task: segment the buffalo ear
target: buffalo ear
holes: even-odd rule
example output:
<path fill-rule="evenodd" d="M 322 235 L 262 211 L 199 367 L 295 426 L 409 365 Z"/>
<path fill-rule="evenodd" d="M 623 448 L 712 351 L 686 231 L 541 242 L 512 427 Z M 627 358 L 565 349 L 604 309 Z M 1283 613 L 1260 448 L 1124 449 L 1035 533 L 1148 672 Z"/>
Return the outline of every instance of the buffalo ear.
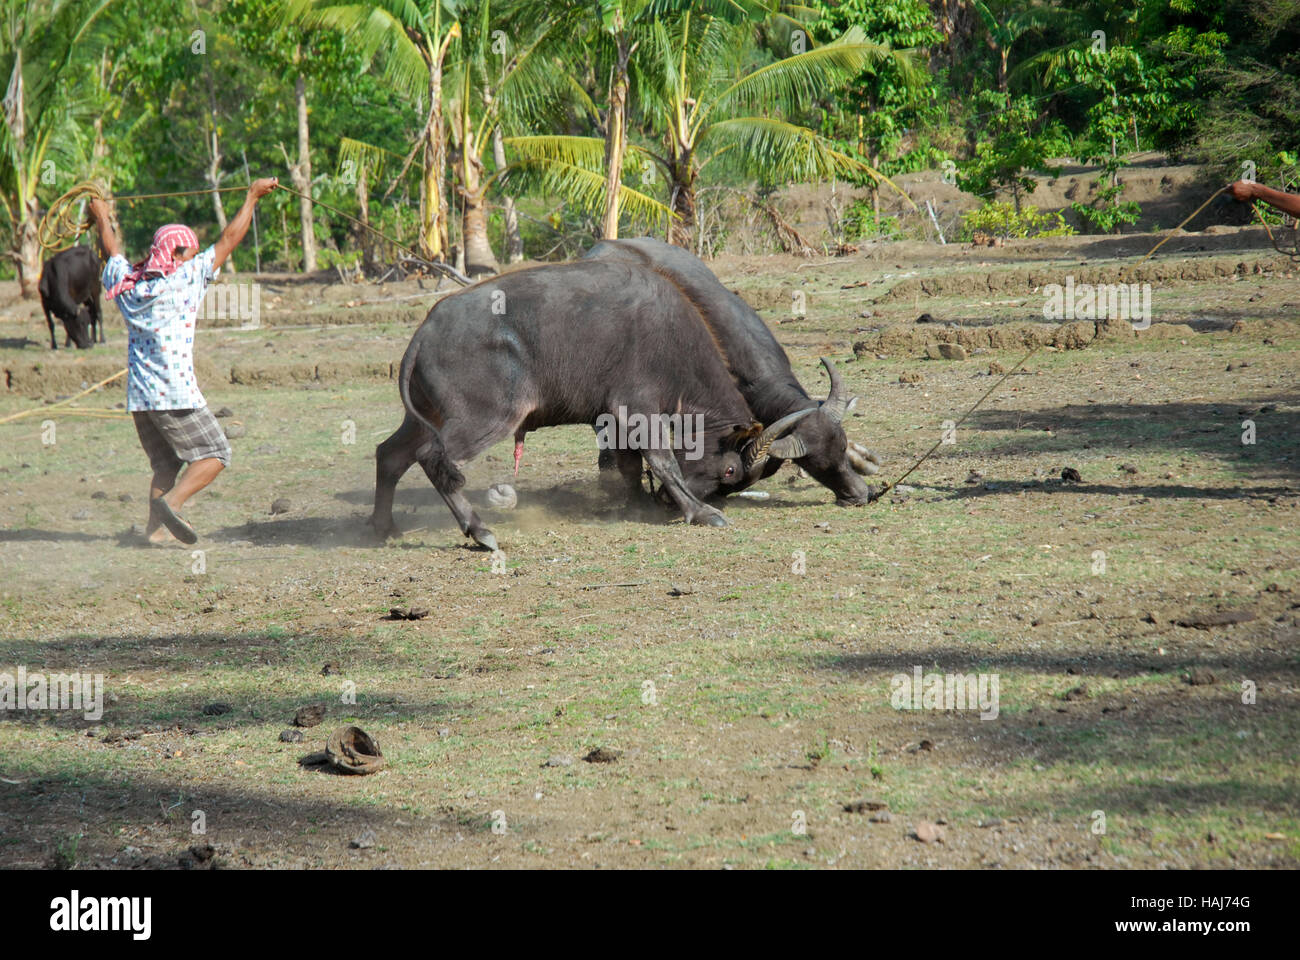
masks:
<path fill-rule="evenodd" d="M 756 421 L 748 425 L 740 424 L 733 424 L 731 433 L 726 436 L 724 441 L 727 447 L 733 449 L 738 449 L 761 434 L 764 426 Z"/>

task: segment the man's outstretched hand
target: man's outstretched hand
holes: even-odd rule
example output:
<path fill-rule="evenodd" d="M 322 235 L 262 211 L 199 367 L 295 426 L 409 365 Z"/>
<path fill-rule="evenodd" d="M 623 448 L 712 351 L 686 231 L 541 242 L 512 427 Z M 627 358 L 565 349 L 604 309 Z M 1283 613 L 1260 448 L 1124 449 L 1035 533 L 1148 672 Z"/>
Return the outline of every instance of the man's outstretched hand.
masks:
<path fill-rule="evenodd" d="M 1251 181 L 1239 180 L 1229 185 L 1229 190 L 1232 196 L 1240 202 L 1246 202 L 1256 198 L 1255 190 L 1256 184 Z"/>
<path fill-rule="evenodd" d="M 248 190 L 248 195 L 252 200 L 257 200 L 270 193 L 278 187 L 278 178 L 274 177 L 258 179 L 251 184 Z"/>
<path fill-rule="evenodd" d="M 1234 198 L 1242 202 L 1259 200 L 1292 217 L 1300 219 L 1300 194 L 1294 194 L 1268 187 L 1256 182 L 1240 180 L 1230 184 L 1228 189 Z"/>

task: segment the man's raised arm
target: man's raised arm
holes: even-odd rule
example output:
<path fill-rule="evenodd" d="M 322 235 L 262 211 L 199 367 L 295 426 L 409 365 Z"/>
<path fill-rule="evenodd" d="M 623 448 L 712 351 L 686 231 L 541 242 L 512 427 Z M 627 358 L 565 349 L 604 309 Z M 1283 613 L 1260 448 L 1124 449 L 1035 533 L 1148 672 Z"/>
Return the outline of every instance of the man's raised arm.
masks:
<path fill-rule="evenodd" d="M 89 203 L 89 213 L 100 239 L 100 243 L 108 259 L 122 254 L 121 242 L 113 226 L 108 203 L 97 197 L 93 197 Z"/>
<path fill-rule="evenodd" d="M 1237 181 L 1230 185 L 1230 190 L 1235 199 L 1243 202 L 1258 199 L 1293 217 L 1300 218 L 1300 195 L 1287 193 L 1250 181 Z"/>
<path fill-rule="evenodd" d="M 237 214 L 229 223 L 214 246 L 215 257 L 213 269 L 222 266 L 247 233 L 252 221 L 253 210 L 258 199 L 268 194 L 278 186 L 278 179 L 273 177 L 256 180 L 250 185 L 244 202 Z"/>

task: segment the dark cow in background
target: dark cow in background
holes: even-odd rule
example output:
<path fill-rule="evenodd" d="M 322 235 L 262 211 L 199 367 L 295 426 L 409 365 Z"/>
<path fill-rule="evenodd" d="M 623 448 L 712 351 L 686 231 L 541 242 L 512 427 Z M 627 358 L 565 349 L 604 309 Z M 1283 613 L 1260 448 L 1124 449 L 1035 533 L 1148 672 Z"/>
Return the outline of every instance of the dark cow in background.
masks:
<path fill-rule="evenodd" d="M 643 459 L 690 523 L 726 526 L 722 513 L 702 500 L 753 481 L 761 474 L 773 444 L 807 412 L 761 427 L 752 417 L 695 305 L 662 275 L 631 264 L 583 260 L 572 264 L 536 267 L 487 280 L 437 302 L 414 335 L 401 364 L 398 384 L 406 416 L 397 431 L 377 447 L 375 506 L 369 523 L 383 537 L 394 532 L 392 505 L 397 480 L 417 460 L 451 510 L 463 532 L 485 548 L 496 549 L 498 544 L 461 491 L 466 480 L 458 467 L 513 433 L 518 454 L 526 433 L 543 427 L 568 424 L 593 425 L 607 415 L 632 423 L 677 416 L 703 419 L 698 445 L 688 452 L 677 443 L 654 443 L 627 433 L 615 453 L 618 469 L 639 495 Z"/>
<path fill-rule="evenodd" d="M 838 373 L 829 359 L 822 359 L 830 380 L 829 396 L 819 405 L 813 401 L 793 374 L 787 355 L 758 314 L 741 298 L 724 287 L 704 263 L 685 249 L 649 237 L 598 242 L 583 259 L 631 262 L 662 274 L 685 293 L 703 313 L 740 391 L 756 418 L 769 423 L 800 411 L 816 411 L 802 420 L 790 435 L 773 446 L 763 476 L 774 474 L 785 458 L 793 461 L 834 493 L 840 506 L 867 504 L 872 491 L 859 476 L 877 474 L 881 464 L 879 455 L 848 440 L 841 421 L 857 400 L 846 396 Z M 608 466 L 608 458 L 602 456 L 603 466 Z"/>
<path fill-rule="evenodd" d="M 39 292 L 51 338 L 51 349 L 57 350 L 54 323 L 56 317 L 62 322 L 66 333 L 65 347 L 74 342 L 79 349 L 91 348 L 96 341 L 96 328 L 99 342 L 104 343 L 100 297 L 100 264 L 94 252 L 87 246 L 75 246 L 58 253 L 45 262 L 39 281 Z"/>

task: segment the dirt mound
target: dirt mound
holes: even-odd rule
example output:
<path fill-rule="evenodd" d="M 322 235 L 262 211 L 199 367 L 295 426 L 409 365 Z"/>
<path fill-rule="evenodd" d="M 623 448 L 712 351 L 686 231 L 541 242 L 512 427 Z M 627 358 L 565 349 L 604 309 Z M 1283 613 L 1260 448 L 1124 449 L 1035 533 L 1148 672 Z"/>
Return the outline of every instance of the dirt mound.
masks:
<path fill-rule="evenodd" d="M 913 277 L 900 280 L 872 302 L 876 303 L 936 296 L 987 295 L 1034 292 L 1049 284 L 1065 284 L 1068 275 L 1077 284 L 1164 283 L 1182 281 L 1203 281 L 1238 276 L 1288 273 L 1292 266 L 1287 258 L 1280 256 L 1263 258 L 1249 264 L 1233 256 L 1177 261 L 1149 262 L 1138 267 L 1104 265 L 1046 269 L 1035 268 L 1006 270 L 984 273 L 957 273 L 927 277 Z"/>
<path fill-rule="evenodd" d="M 994 326 L 959 328 L 892 324 L 853 344 L 854 354 L 924 355 L 942 352 L 940 345 L 949 344 L 963 348 L 968 356 L 974 356 L 976 351 L 1020 350 L 1040 346 L 1049 346 L 1063 350 L 1085 349 L 1097 340 L 1108 341 L 1142 339 L 1181 339 L 1197 335 L 1187 324 L 1154 324 L 1146 329 L 1135 329 L 1130 323 L 1122 321 L 1077 321 L 1060 324 L 1014 323 Z M 1243 333 L 1265 334 L 1273 331 L 1239 322 Z"/>
<path fill-rule="evenodd" d="M 282 386 L 313 382 L 341 382 L 353 383 L 359 381 L 390 380 L 395 377 L 399 365 L 394 362 L 358 362 L 318 363 L 296 363 L 261 366 L 237 365 L 229 370 L 229 382 L 236 385 L 257 386 Z"/>
<path fill-rule="evenodd" d="M 391 323 L 417 325 L 425 316 L 428 307 L 418 306 L 407 309 L 369 309 L 358 307 L 321 310 L 316 311 L 290 308 L 262 308 L 257 328 L 269 328 L 305 325 L 338 326 Z M 245 328 L 249 324 L 248 320 L 230 317 L 201 319 L 202 327 L 214 329 Z"/>
<path fill-rule="evenodd" d="M 297 363 L 266 365 L 237 365 L 223 369 L 200 358 L 196 360 L 196 373 L 200 385 L 227 382 L 234 385 L 259 387 L 317 383 L 354 383 L 362 381 L 388 381 L 395 377 L 399 366 L 398 362 L 371 362 Z M 70 395 L 112 375 L 122 368 L 122 360 L 104 358 L 64 361 L 59 358 L 26 363 L 12 362 L 0 373 L 9 393 L 33 398 L 48 399 Z M 108 391 L 124 391 L 125 377 L 102 388 Z"/>
<path fill-rule="evenodd" d="M 2 373 L 4 385 L 9 393 L 32 397 L 49 398 L 73 394 L 114 374 L 125 367 L 122 359 L 101 357 L 90 359 L 70 356 L 66 354 L 37 361 L 7 361 Z M 200 383 L 223 379 L 223 375 L 211 364 L 199 359 L 195 363 L 197 376 Z M 102 388 L 111 391 L 125 391 L 124 377 Z"/>

